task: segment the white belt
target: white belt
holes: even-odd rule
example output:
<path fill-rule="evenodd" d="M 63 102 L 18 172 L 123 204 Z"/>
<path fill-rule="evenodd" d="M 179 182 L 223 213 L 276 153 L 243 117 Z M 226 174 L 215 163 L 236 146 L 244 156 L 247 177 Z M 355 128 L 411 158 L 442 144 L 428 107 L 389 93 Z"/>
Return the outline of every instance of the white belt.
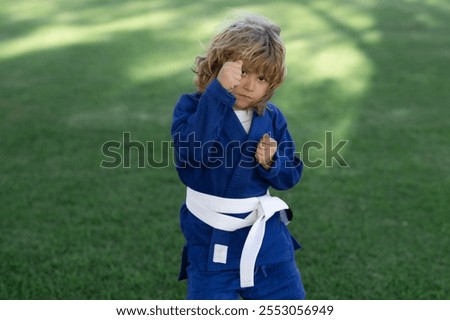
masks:
<path fill-rule="evenodd" d="M 242 251 L 240 263 L 240 284 L 242 288 L 254 286 L 254 271 L 257 256 L 262 244 L 265 231 L 265 222 L 277 212 L 284 209 L 288 209 L 288 205 L 284 201 L 277 197 L 273 197 L 268 194 L 258 197 L 253 197 L 241 199 L 228 198 L 218 197 L 195 191 L 188 187 L 187 189 L 186 204 L 187 208 L 199 219 L 214 228 L 231 232 L 243 228 L 251 226 Z M 227 215 L 229 214 L 241 214 L 247 212 L 252 212 L 245 218 L 243 219 Z"/>

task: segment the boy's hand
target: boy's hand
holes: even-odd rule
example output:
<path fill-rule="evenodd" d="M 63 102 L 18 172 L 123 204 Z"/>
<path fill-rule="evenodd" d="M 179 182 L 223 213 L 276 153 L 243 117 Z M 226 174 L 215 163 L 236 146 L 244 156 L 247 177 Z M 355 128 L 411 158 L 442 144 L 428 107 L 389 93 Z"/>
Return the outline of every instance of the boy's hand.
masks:
<path fill-rule="evenodd" d="M 272 138 L 267 133 L 263 135 L 263 136 L 259 141 L 255 155 L 255 157 L 259 164 L 261 164 L 266 170 L 270 169 L 271 166 L 273 162 L 273 157 L 277 149 L 277 141 Z"/>
<path fill-rule="evenodd" d="M 224 64 L 220 70 L 217 79 L 222 86 L 228 91 L 231 92 L 235 87 L 239 85 L 242 75 L 242 68 L 243 62 L 241 59 L 236 61 L 229 61 Z"/>

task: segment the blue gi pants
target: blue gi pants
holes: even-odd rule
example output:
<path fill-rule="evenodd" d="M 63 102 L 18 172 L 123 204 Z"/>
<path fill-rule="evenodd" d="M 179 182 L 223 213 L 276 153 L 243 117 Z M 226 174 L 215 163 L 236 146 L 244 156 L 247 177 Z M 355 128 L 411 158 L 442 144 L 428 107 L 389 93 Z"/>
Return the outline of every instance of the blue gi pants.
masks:
<path fill-rule="evenodd" d="M 257 267 L 255 271 L 254 283 L 255 287 L 243 288 L 240 287 L 240 279 L 239 270 L 213 271 L 197 271 L 188 266 L 188 292 L 187 299 L 198 300 L 235 300 L 239 298 L 257 300 L 301 300 L 305 299 L 306 294 L 303 286 L 300 273 L 296 265 L 294 260 L 270 265 Z"/>

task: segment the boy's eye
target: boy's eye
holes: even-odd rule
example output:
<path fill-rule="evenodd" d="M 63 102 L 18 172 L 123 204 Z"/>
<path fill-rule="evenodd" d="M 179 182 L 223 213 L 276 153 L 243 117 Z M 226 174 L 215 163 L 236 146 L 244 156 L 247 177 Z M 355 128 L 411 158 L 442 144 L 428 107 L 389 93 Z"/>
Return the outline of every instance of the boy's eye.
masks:
<path fill-rule="evenodd" d="M 258 79 L 259 81 L 264 82 L 268 80 L 263 76 L 259 76 Z"/>
<path fill-rule="evenodd" d="M 243 69 L 242 70 L 242 75 L 248 74 L 247 73 L 247 71 Z"/>

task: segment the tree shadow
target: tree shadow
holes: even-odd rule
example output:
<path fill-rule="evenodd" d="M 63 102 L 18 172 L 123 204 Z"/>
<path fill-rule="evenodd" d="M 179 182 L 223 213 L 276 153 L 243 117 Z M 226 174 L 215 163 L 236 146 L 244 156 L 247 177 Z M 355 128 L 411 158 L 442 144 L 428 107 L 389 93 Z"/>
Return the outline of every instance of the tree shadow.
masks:
<path fill-rule="evenodd" d="M 444 88 L 449 86 L 448 76 L 448 26 L 449 8 L 414 2 L 382 2 L 369 9 L 375 23 L 373 27 L 379 34 L 379 40 L 369 43 L 362 37 L 363 31 L 349 27 L 345 17 L 333 14 L 332 5 L 322 7 L 311 0 L 301 4 L 330 26 L 333 31 L 346 37 L 369 59 L 373 67 L 367 88 L 362 96 L 346 97 L 335 90 L 335 84 L 328 81 L 312 86 L 305 86 L 299 90 L 306 91 L 305 108 L 318 114 L 307 118 L 315 124 L 305 134 L 310 137 L 315 128 L 334 131 L 332 119 L 323 114 L 333 115 L 340 110 L 353 112 L 354 116 L 346 134 L 351 143 L 344 153 L 350 164 L 350 169 L 335 167 L 306 173 L 303 186 L 307 191 L 299 191 L 298 206 L 316 215 L 303 217 L 305 223 L 316 231 L 304 230 L 303 235 L 315 251 L 304 254 L 300 261 L 305 267 L 305 283 L 310 286 L 310 298 L 357 299 L 441 299 L 448 296 L 448 281 L 445 276 L 445 266 L 449 260 L 441 241 L 448 238 L 448 222 L 444 222 L 446 197 L 444 190 L 449 187 L 449 179 L 439 179 L 442 174 L 448 175 L 448 152 L 444 148 L 449 122 L 447 106 L 450 97 Z M 327 105 L 327 96 L 336 110 L 330 112 Z M 320 98 L 307 100 L 309 94 Z M 323 91 L 322 98 L 313 92 Z M 312 200 L 322 204 L 306 204 Z M 355 2 L 355 11 L 360 10 Z"/>

